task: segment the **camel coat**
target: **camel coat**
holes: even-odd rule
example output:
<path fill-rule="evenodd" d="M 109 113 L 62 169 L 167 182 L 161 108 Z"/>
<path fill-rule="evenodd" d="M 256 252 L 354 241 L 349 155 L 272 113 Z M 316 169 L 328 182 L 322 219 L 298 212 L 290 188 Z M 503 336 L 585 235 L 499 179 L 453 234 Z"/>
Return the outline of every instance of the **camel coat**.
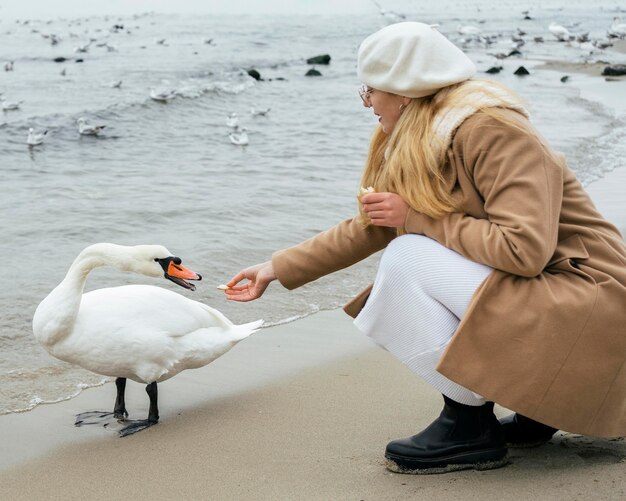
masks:
<path fill-rule="evenodd" d="M 423 234 L 474 261 L 495 268 L 475 293 L 467 311 L 437 368 L 446 377 L 494 402 L 546 424 L 570 432 L 603 437 L 626 436 L 626 246 L 618 230 L 601 217 L 581 185 L 559 155 L 550 148 L 524 117 L 510 110 L 507 117 L 518 120 L 529 136 L 480 112 L 469 117 L 458 127 L 448 151 L 444 173 L 454 194 L 462 199 L 462 211 L 436 219 L 410 210 L 404 226 L 408 233 Z M 339 269 L 345 268 L 384 248 L 396 235 L 394 229 L 361 225 L 354 219 L 349 219 L 296 246 L 275 253 L 272 259 L 277 278 L 286 288 L 293 289 Z M 347 313 L 355 317 L 367 300 L 371 286 L 344 307 Z"/>

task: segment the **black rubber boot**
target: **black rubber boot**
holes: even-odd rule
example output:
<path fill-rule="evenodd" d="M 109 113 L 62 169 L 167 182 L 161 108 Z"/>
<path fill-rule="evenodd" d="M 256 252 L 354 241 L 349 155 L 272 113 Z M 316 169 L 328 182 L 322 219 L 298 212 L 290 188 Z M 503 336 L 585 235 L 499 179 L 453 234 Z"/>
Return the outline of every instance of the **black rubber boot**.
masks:
<path fill-rule="evenodd" d="M 558 430 L 549 426 L 533 420 L 522 415 L 515 413 L 500 420 L 505 439 L 508 446 L 522 448 L 527 448 L 539 446 L 549 441 Z"/>
<path fill-rule="evenodd" d="M 481 406 L 469 406 L 454 401 L 444 395 L 445 405 L 439 417 L 419 434 L 406 438 L 392 441 L 387 446 L 385 456 L 387 460 L 387 469 L 400 473 L 422 474 L 439 473 L 467 469 L 487 470 L 500 467 L 506 464 L 507 450 L 500 424 L 493 412 L 493 403 L 489 402 Z"/>

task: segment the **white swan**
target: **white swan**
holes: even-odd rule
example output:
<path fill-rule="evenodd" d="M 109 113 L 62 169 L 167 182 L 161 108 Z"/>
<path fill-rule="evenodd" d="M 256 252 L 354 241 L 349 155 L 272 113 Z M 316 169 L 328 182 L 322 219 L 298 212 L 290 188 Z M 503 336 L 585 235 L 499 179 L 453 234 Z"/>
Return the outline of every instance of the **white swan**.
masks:
<path fill-rule="evenodd" d="M 196 288 L 186 280 L 201 280 L 199 275 L 183 267 L 179 258 L 173 256 L 165 247 L 155 245 L 125 246 L 102 243 L 85 248 L 75 260 L 63 280 L 38 306 L 33 319 L 33 332 L 38 342 L 54 357 L 103 375 L 116 377 L 117 395 L 113 415 L 120 420 L 127 416 L 124 400 L 126 378 L 147 384 L 146 390 L 150 398 L 150 408 L 147 420 L 135 421 L 119 432 L 122 437 L 158 423 L 157 383 L 168 379 L 186 369 L 202 367 L 216 359 L 259 328 L 262 320 L 236 326 L 218 311 L 206 305 L 163 288 L 145 285 L 131 285 L 100 289 L 82 294 L 89 271 L 97 267 L 108 266 L 153 277 L 163 276 L 188 289 Z"/>
<path fill-rule="evenodd" d="M 565 27 L 554 22 L 551 22 L 548 29 L 559 41 L 569 41 L 574 37 L 570 33 Z"/>

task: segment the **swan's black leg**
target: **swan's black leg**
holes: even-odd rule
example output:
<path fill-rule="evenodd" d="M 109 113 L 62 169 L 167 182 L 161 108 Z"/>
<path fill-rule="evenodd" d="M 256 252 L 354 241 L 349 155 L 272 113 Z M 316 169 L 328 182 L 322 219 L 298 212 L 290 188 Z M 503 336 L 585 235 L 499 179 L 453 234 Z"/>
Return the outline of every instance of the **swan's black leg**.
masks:
<path fill-rule="evenodd" d="M 153 423 L 157 423 L 159 419 L 158 404 L 158 396 L 157 383 L 153 382 L 146 386 L 146 391 L 150 399 L 150 406 L 149 411 L 148 420 Z"/>
<path fill-rule="evenodd" d="M 126 383 L 127 379 L 119 377 L 116 380 L 117 394 L 113 413 L 115 418 L 120 420 L 124 420 L 128 415 L 125 406 L 125 393 Z"/>
<path fill-rule="evenodd" d="M 148 418 L 144 420 L 140 420 L 130 421 L 128 425 L 119 432 L 120 438 L 135 433 L 158 423 L 159 418 L 158 407 L 158 397 L 157 382 L 152 382 L 146 386 L 146 391 L 150 399 L 150 405 Z"/>

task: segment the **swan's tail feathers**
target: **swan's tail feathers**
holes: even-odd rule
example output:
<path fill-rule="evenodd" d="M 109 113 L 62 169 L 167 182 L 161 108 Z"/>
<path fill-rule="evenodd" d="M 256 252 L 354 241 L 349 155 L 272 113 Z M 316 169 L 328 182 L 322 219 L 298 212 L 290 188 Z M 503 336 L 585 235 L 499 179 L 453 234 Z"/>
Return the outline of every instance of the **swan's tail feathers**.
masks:
<path fill-rule="evenodd" d="M 243 339 L 247 337 L 255 332 L 260 329 L 261 325 L 263 324 L 263 320 L 261 319 L 256 321 L 244 324 L 233 326 L 232 330 L 234 337 L 237 341 Z"/>

